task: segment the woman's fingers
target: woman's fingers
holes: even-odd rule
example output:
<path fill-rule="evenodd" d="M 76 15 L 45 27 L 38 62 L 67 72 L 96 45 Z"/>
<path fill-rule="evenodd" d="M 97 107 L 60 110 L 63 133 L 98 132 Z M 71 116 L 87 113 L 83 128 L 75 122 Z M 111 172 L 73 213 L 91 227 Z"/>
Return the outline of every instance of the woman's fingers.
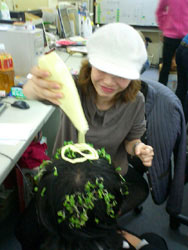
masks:
<path fill-rule="evenodd" d="M 153 148 L 151 146 L 143 144 L 144 143 L 139 143 L 141 144 L 138 144 L 135 150 L 136 154 L 141 160 L 143 164 L 144 165 L 148 167 L 150 167 L 152 164 L 152 162 L 154 154 Z"/>
<path fill-rule="evenodd" d="M 56 98 L 50 98 L 47 100 L 54 104 L 59 106 L 61 104 L 60 99 L 56 99 L 58 98 L 54 99 Z"/>
<path fill-rule="evenodd" d="M 31 74 L 34 76 L 41 78 L 45 78 L 50 76 L 50 73 L 47 71 L 43 70 L 36 66 L 34 66 L 31 70 Z"/>
<path fill-rule="evenodd" d="M 43 88 L 54 89 L 60 89 L 62 86 L 63 85 L 53 81 L 51 81 L 44 79 L 50 76 L 50 73 L 46 71 L 40 69 L 40 68 L 36 66 L 32 68 L 31 73 L 32 75 L 31 80 L 35 82 L 33 83 L 36 83 L 39 87 Z"/>
<path fill-rule="evenodd" d="M 142 151 L 142 155 L 154 155 L 153 148 L 151 146 L 145 145 L 145 147 L 143 147 Z"/>
<path fill-rule="evenodd" d="M 153 158 L 153 156 L 148 156 L 144 157 L 140 157 L 142 158 L 142 161 L 147 162 L 152 160 Z"/>
<path fill-rule="evenodd" d="M 54 91 L 50 88 L 41 87 L 41 83 L 42 85 L 41 81 L 39 85 L 34 84 L 33 89 L 34 87 L 34 92 L 37 93 L 38 97 L 41 99 L 47 99 L 45 100 L 51 101 L 56 104 L 60 102 L 57 100 L 63 97 L 63 94 L 60 92 L 56 92 Z M 45 87 L 46 85 L 46 83 L 44 83 Z"/>
<path fill-rule="evenodd" d="M 50 73 L 46 71 L 40 69 L 40 68 L 36 66 L 34 67 L 33 67 L 31 71 L 31 75 L 29 77 L 30 80 L 24 85 L 23 90 L 25 96 L 30 99 L 42 99 L 47 100 L 57 105 L 61 104 L 59 99 L 64 97 L 62 91 L 59 90 L 63 88 L 62 84 L 52 81 L 45 79 L 50 76 Z"/>
<path fill-rule="evenodd" d="M 37 87 L 42 89 L 57 90 L 61 88 L 61 85 L 56 82 L 50 81 L 48 81 L 44 79 L 35 77 L 34 75 L 32 78 L 32 80 Z"/>
<path fill-rule="evenodd" d="M 142 162 L 144 166 L 150 167 L 152 164 L 153 157 L 149 159 L 143 159 Z"/>

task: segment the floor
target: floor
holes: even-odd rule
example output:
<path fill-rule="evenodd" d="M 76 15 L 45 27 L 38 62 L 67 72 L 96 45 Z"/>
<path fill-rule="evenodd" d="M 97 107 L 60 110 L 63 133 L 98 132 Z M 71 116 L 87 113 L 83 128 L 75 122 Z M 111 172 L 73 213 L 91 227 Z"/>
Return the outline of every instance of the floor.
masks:
<path fill-rule="evenodd" d="M 188 226 L 182 225 L 177 229 L 179 230 L 174 230 L 170 229 L 169 224 L 169 217 L 165 209 L 165 204 L 159 206 L 154 204 L 150 196 L 143 205 L 143 209 L 140 215 L 135 216 L 134 212 L 124 216 L 120 219 L 120 225 L 125 226 L 128 230 L 133 231 L 138 234 L 142 234 L 144 232 L 153 232 L 158 234 L 166 239 L 169 249 L 170 250 L 188 250 Z M 183 215 L 188 216 L 188 184 L 185 188 L 184 203 L 182 213 Z"/>
<path fill-rule="evenodd" d="M 153 232 L 157 233 L 165 238 L 169 247 L 169 250 L 188 250 L 188 227 L 183 225 L 180 226 L 178 230 L 174 231 L 169 227 L 169 218 L 167 213 L 165 209 L 165 203 L 159 206 L 154 204 L 150 195 L 143 205 L 143 210 L 140 215 L 136 215 L 132 212 L 124 216 L 119 219 L 119 223 L 124 226 L 129 230 L 133 231 L 138 234 L 145 232 Z M 0 250 L 22 250 L 14 235 L 14 229 L 15 223 L 18 217 L 18 207 L 14 203 L 12 211 L 8 217 L 4 220 L 0 222 Z M 155 69 L 150 69 L 143 73 L 143 78 L 149 78 L 154 80 L 158 80 L 158 71 Z M 182 213 L 188 217 L 188 183 L 185 187 L 184 200 L 183 209 Z"/>

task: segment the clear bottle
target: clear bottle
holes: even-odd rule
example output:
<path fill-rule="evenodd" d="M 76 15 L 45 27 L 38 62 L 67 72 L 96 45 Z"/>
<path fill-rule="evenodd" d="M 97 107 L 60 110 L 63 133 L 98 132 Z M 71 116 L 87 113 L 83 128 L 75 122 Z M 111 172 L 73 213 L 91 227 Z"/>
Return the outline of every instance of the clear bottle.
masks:
<path fill-rule="evenodd" d="M 0 96 L 3 96 L 7 94 L 11 91 L 11 87 L 15 86 L 14 85 L 14 75 L 13 60 L 11 55 L 7 52 L 6 52 L 4 44 L 0 44 Z"/>
<path fill-rule="evenodd" d="M 7 3 L 3 1 L 5 0 L 0 0 L 0 11 L 1 11 L 0 15 L 0 19 L 9 20 L 11 19 L 10 14 L 9 8 L 7 4 L 5 4 Z"/>

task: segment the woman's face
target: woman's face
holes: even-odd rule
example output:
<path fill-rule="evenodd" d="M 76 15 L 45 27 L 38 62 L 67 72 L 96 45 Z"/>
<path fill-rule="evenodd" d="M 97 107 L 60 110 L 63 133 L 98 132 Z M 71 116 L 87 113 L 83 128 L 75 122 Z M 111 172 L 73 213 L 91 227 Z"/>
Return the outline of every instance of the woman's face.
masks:
<path fill-rule="evenodd" d="M 95 89 L 97 93 L 98 97 L 102 97 L 107 99 L 112 100 L 117 93 L 121 92 L 126 89 L 131 81 L 131 80 L 119 77 L 99 70 L 92 66 L 91 75 L 91 80 Z"/>

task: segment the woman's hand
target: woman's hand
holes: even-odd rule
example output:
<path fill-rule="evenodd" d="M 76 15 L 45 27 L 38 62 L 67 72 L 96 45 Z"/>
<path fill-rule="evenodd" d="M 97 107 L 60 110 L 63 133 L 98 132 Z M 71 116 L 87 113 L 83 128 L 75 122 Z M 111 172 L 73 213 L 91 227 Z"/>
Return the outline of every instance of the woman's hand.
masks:
<path fill-rule="evenodd" d="M 152 165 L 153 155 L 154 157 L 154 152 L 152 147 L 141 142 L 137 144 L 134 149 L 135 156 L 139 157 L 142 162 L 144 166 L 150 167 Z"/>
<path fill-rule="evenodd" d="M 23 94 L 29 99 L 43 100 L 47 100 L 57 105 L 59 105 L 60 104 L 58 99 L 62 98 L 63 96 L 64 95 L 60 92 L 57 91 L 62 87 L 59 83 L 47 80 L 45 79 L 50 76 L 50 73 L 40 69 L 38 67 L 34 67 L 31 72 L 32 76 L 30 80 L 23 86 Z"/>

